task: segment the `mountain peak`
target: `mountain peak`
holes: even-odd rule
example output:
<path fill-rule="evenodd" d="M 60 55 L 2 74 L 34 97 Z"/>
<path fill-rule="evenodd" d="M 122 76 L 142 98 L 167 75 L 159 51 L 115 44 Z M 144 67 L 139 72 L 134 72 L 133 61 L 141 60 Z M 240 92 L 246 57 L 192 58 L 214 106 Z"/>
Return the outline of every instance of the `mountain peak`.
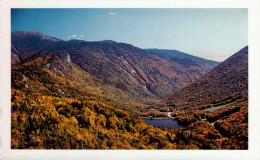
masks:
<path fill-rule="evenodd" d="M 42 40 L 58 41 L 62 41 L 61 40 L 54 37 L 51 37 L 37 31 L 15 31 L 13 32 L 12 33 L 12 38 L 17 38 L 15 37 L 24 38 L 33 37 L 38 38 Z"/>
<path fill-rule="evenodd" d="M 248 53 L 248 46 L 246 46 L 239 51 L 240 52 L 244 52 Z"/>
<path fill-rule="evenodd" d="M 112 44 L 114 43 L 118 43 L 116 41 L 110 40 L 104 40 L 100 41 L 100 42 Z"/>

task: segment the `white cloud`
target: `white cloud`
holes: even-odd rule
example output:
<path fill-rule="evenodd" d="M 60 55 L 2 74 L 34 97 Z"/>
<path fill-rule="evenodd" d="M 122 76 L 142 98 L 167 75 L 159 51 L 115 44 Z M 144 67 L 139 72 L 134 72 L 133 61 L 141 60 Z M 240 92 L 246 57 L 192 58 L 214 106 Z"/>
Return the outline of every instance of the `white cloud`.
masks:
<path fill-rule="evenodd" d="M 113 12 L 111 12 L 107 14 L 111 15 L 116 15 L 118 13 Z"/>
<path fill-rule="evenodd" d="M 83 35 L 79 35 L 73 34 L 67 37 L 69 39 L 80 39 L 86 37 Z"/>

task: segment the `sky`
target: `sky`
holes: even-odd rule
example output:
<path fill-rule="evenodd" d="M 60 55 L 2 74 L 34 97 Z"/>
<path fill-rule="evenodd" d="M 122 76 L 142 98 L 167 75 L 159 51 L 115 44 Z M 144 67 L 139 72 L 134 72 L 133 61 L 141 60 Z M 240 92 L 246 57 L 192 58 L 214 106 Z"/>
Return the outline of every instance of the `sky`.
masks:
<path fill-rule="evenodd" d="M 175 49 L 196 56 L 212 60 L 223 61 L 247 45 L 248 45 L 248 9 L 113 9 L 115 8 L 105 9 L 101 8 L 99 9 L 11 9 L 11 31 L 37 31 L 47 35 L 65 40 L 74 39 L 79 39 L 88 41 L 111 40 L 119 42 L 128 43 L 140 48 Z"/>

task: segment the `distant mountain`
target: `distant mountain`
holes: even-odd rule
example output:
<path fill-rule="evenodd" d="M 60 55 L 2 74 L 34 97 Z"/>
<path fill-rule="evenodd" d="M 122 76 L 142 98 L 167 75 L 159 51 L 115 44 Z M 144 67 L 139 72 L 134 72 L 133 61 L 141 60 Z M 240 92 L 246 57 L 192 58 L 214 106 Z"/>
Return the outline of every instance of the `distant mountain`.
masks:
<path fill-rule="evenodd" d="M 40 52 L 56 44 L 60 41 L 62 41 L 62 40 L 52 37 L 50 37 L 44 34 L 40 33 L 36 31 L 16 31 L 18 32 L 13 32 L 11 33 L 12 49 L 12 54 L 14 49 L 16 54 L 19 61 L 29 57 L 33 55 L 36 52 Z"/>
<path fill-rule="evenodd" d="M 145 50 L 153 54 L 163 57 L 173 58 L 174 61 L 175 58 L 184 59 L 185 59 L 197 61 L 208 65 L 214 68 L 215 67 L 221 62 L 219 62 L 211 60 L 209 60 L 195 56 L 189 54 L 176 50 L 159 49 L 147 49 Z"/>
<path fill-rule="evenodd" d="M 15 31 L 17 32 L 12 32 L 12 38 L 13 38 L 12 40 L 20 39 L 24 39 L 37 40 L 37 39 L 40 40 L 58 41 L 62 41 L 63 40 L 53 37 L 51 37 L 36 31 Z"/>
<path fill-rule="evenodd" d="M 174 59 L 172 60 L 154 55 L 144 50 L 125 43 L 119 43 L 112 41 L 106 41 L 88 42 L 80 40 L 75 40 L 65 41 L 42 34 L 42 33 L 29 31 L 31 32 L 12 32 L 12 54 L 14 54 L 12 61 L 13 65 L 17 64 L 13 67 L 20 71 L 28 73 L 27 78 L 34 77 L 34 81 L 41 81 L 50 78 L 50 75 L 55 75 L 66 79 L 72 81 L 70 77 L 76 77 L 82 81 L 88 82 L 89 78 L 98 83 L 91 88 L 100 88 L 100 93 L 121 101 L 144 102 L 144 101 L 148 102 L 167 97 L 170 93 L 179 89 L 194 81 L 211 69 L 211 67 L 202 63 L 195 61 L 191 63 L 180 63 L 180 59 Z M 69 71 L 60 70 L 65 76 L 57 73 L 58 67 L 54 67 L 46 76 L 42 77 L 33 70 L 26 70 L 24 66 L 30 64 L 31 68 L 43 70 L 39 72 L 45 71 L 47 70 L 43 66 L 48 65 L 44 63 L 37 67 L 34 66 L 34 63 L 44 62 L 46 57 L 45 55 L 53 55 L 59 62 L 58 66 L 66 66 L 62 63 L 73 65 L 80 74 L 74 74 L 73 70 Z M 89 75 L 88 78 L 81 78 L 83 74 Z M 40 56 L 35 56 L 39 59 L 30 59 L 36 55 L 42 55 Z M 55 85 L 54 81 L 50 84 Z M 90 83 L 90 89 L 93 84 Z M 56 93 L 57 90 L 51 91 Z M 76 81 L 74 82 L 80 84 L 80 83 Z"/>
<path fill-rule="evenodd" d="M 169 103 L 178 107 L 184 108 L 197 106 L 210 105 L 214 105 L 218 103 L 229 102 L 239 99 L 247 98 L 248 86 L 248 47 L 245 47 L 223 62 L 215 68 L 197 80 L 193 83 L 176 92 L 167 99 L 168 103 Z"/>

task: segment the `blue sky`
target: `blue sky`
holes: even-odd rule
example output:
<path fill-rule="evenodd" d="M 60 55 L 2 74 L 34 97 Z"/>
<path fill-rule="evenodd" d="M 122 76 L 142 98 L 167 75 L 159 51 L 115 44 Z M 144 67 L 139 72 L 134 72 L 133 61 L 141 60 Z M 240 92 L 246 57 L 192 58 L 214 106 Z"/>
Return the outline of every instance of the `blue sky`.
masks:
<path fill-rule="evenodd" d="M 209 59 L 220 61 L 224 60 L 248 44 L 248 13 L 247 9 L 12 9 L 11 14 L 11 31 L 29 31 L 33 30 L 41 32 L 50 36 L 59 38 L 64 40 L 75 39 L 80 39 L 88 41 L 109 40 L 120 42 L 128 43 L 141 48 L 176 49 L 190 54 Z"/>

